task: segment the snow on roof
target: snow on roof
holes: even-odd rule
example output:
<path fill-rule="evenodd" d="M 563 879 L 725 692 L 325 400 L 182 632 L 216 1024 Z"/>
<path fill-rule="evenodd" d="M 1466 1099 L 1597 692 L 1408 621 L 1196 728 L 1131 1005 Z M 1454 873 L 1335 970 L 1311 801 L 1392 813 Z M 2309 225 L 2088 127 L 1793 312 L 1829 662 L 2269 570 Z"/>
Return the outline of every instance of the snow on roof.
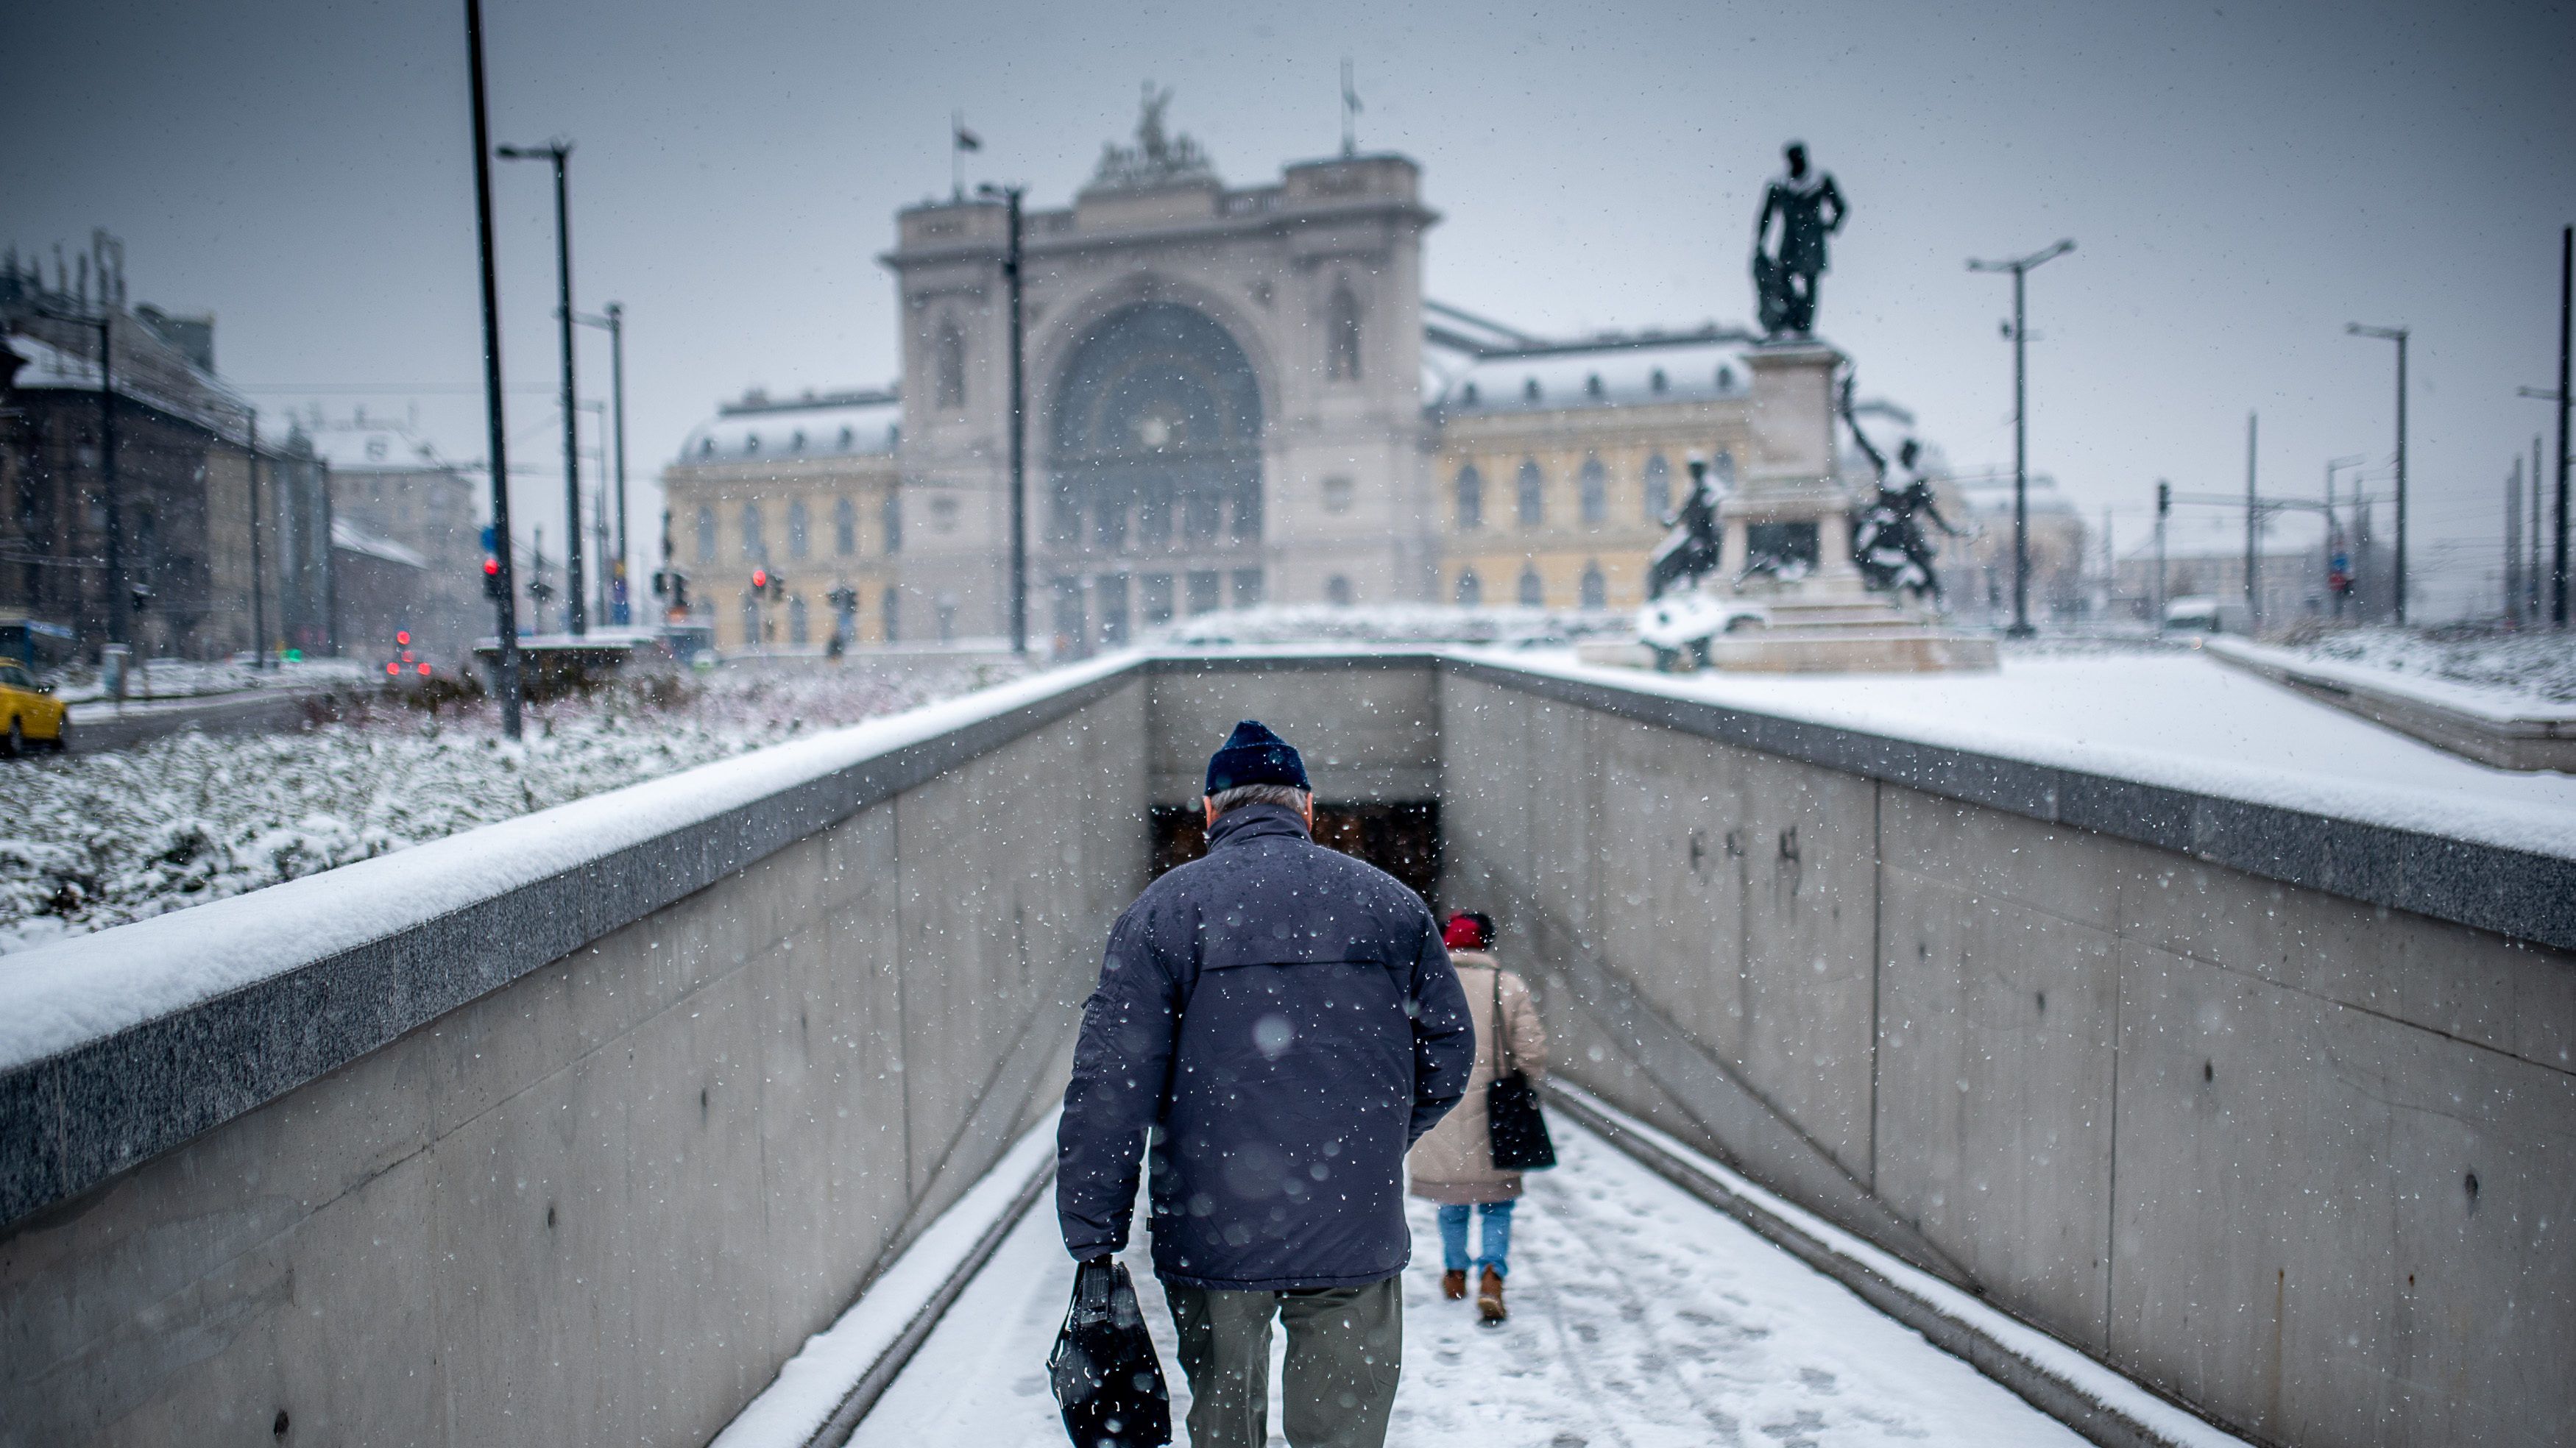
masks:
<path fill-rule="evenodd" d="M 130 329 L 121 329 L 116 333 L 118 369 L 113 380 L 116 394 L 202 426 L 218 436 L 237 441 L 241 438 L 251 404 L 182 360 L 176 364 L 186 369 L 187 380 L 176 387 L 155 386 L 129 363 Z M 97 391 L 100 383 L 97 359 L 22 331 L 7 335 L 5 347 L 26 361 L 16 374 L 15 386 L 22 391 L 45 390 Z"/>
<path fill-rule="evenodd" d="M 682 444 L 680 462 L 698 462 L 892 455 L 900 439 L 901 408 L 899 398 L 890 392 L 823 396 L 809 402 L 767 403 L 727 406 L 713 419 L 692 430 Z"/>
<path fill-rule="evenodd" d="M 455 467 L 439 455 L 429 441 L 411 432 L 407 425 L 389 421 L 360 423 L 330 426 L 305 433 L 314 451 L 334 472 L 451 470 Z"/>
<path fill-rule="evenodd" d="M 429 562 L 423 555 L 401 544 L 363 531 L 346 518 L 334 517 L 331 526 L 331 541 L 334 548 L 380 559 L 387 562 L 424 570 L 429 567 Z"/>
<path fill-rule="evenodd" d="M 1750 396 L 1751 375 L 1743 342 L 1694 337 L 1665 341 L 1625 338 L 1588 345 L 1486 356 L 1444 369 L 1426 363 L 1426 386 L 1440 389 L 1429 394 L 1428 406 L 1451 413 L 1503 413 L 1709 400 Z"/>

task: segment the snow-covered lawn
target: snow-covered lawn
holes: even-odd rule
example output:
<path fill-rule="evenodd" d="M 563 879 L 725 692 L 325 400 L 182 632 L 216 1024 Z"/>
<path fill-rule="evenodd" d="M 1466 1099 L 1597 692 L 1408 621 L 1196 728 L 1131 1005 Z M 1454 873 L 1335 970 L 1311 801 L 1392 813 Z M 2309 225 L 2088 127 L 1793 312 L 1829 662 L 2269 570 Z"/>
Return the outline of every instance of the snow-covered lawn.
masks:
<path fill-rule="evenodd" d="M 1683 1448 L 1720 1443 L 2080 1445 L 2074 1433 L 1739 1223 L 1683 1192 L 1561 1114 L 1551 1117 L 1562 1165 L 1533 1176 L 1514 1223 L 1510 1323 L 1493 1331 L 1477 1326 L 1473 1302 L 1445 1302 L 1437 1292 L 1438 1238 L 1429 1204 L 1411 1202 L 1415 1261 L 1405 1274 L 1405 1356 L 1390 1441 L 1412 1448 Z M 852 1448 L 907 1448 L 925 1442 L 1044 1448 L 1064 1442 L 1043 1366 L 1073 1280 L 1048 1197 L 1041 1197 L 858 1428 Z M 1175 1359 L 1170 1316 L 1139 1232 L 1128 1256 L 1172 1389 L 1176 1431 L 1189 1399 Z M 1283 1340 L 1274 1336 L 1270 1427 L 1279 1443 Z"/>
<path fill-rule="evenodd" d="M 1576 664 L 1566 653 L 1497 652 L 1495 661 L 1900 738 L 2229 798 L 2576 858 L 2576 775 L 2508 771 L 2474 763 L 2218 662 L 2201 649 L 2007 649 L 1995 673 L 1800 675 L 1721 673 L 1674 675 Z"/>
<path fill-rule="evenodd" d="M 237 663 L 158 659 L 137 667 L 128 686 L 128 701 L 192 698 L 270 688 L 365 688 L 373 682 L 377 666 L 361 658 L 300 660 L 264 670 Z M 60 699 L 78 704 L 104 698 L 104 681 L 98 669 L 85 665 L 48 674 Z"/>
<path fill-rule="evenodd" d="M 2576 633 L 2539 629 L 2518 633 L 2443 629 L 2423 630 L 2376 627 L 2323 632 L 2302 640 L 2295 637 L 2275 646 L 2314 659 L 2377 669 L 2406 678 L 2439 680 L 2522 697 L 2537 703 L 2576 704 Z"/>
<path fill-rule="evenodd" d="M 212 737 L 187 731 L 121 751 L 19 761 L 0 767 L 0 953 L 232 896 L 548 807 L 998 682 L 1017 670 L 986 665 L 931 666 L 907 672 L 852 664 L 843 670 L 691 677 L 658 699 L 649 689 L 619 690 L 531 710 L 523 741 L 504 741 L 491 707 L 433 717 L 401 707 L 371 709 L 347 721 L 300 732 Z"/>

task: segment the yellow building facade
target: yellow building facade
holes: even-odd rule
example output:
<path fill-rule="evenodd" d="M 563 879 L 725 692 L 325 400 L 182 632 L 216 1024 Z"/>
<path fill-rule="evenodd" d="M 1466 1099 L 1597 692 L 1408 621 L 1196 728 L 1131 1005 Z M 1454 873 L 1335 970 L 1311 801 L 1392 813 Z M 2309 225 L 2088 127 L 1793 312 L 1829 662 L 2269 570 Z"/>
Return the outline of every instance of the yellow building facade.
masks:
<path fill-rule="evenodd" d="M 892 393 L 843 393 L 774 402 L 754 392 L 689 433 L 678 458 L 663 470 L 669 533 L 668 566 L 686 578 L 691 619 L 713 625 L 715 647 L 729 653 L 819 653 L 838 632 L 848 644 L 881 643 L 905 635 L 898 567 L 903 538 L 898 488 L 899 404 Z M 775 581 L 767 591 L 754 591 L 755 578 L 764 574 Z M 837 608 L 832 595 L 845 588 L 847 608 Z"/>
<path fill-rule="evenodd" d="M 1688 459 L 1698 453 L 1727 484 L 1748 447 L 1752 377 L 1739 340 L 1703 334 L 1494 351 L 1468 358 L 1433 378 L 1434 468 L 1443 521 L 1437 600 L 1461 605 L 1533 605 L 1556 609 L 1630 609 L 1642 603 L 1649 556 L 1669 530 L 1665 520 L 1689 488 Z"/>

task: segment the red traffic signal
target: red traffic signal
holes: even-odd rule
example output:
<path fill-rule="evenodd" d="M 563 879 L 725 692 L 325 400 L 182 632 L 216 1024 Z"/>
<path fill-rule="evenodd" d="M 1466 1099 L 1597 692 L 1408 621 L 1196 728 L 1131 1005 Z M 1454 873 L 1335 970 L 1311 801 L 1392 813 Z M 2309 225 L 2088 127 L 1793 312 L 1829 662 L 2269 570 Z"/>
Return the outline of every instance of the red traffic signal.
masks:
<path fill-rule="evenodd" d="M 388 676 L 397 676 L 400 671 L 400 667 L 398 663 L 389 661 L 385 666 L 385 670 Z"/>
<path fill-rule="evenodd" d="M 406 630 L 398 630 L 396 640 L 398 646 L 408 648 L 412 641 L 410 632 Z"/>
<path fill-rule="evenodd" d="M 762 592 L 767 589 L 769 581 L 769 574 L 765 568 L 755 568 L 751 576 L 751 587 L 756 592 Z"/>
<path fill-rule="evenodd" d="M 506 597 L 507 589 L 502 577 L 502 563 L 496 555 L 487 554 L 483 567 L 484 591 L 487 597 L 494 598 Z"/>
<path fill-rule="evenodd" d="M 427 677 L 432 674 L 432 666 L 424 660 L 417 665 L 417 671 L 420 676 Z"/>

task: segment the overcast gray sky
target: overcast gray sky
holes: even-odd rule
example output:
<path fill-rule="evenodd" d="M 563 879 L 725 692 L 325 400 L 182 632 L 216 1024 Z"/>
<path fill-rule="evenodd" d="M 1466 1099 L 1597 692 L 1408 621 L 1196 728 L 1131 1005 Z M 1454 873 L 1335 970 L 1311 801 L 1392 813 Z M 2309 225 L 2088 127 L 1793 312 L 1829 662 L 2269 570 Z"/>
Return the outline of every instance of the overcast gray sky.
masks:
<path fill-rule="evenodd" d="M 2392 349 L 2342 334 L 2349 319 L 2415 327 L 2412 451 L 2419 561 L 2471 543 L 2493 570 L 2505 470 L 2550 416 L 2514 389 L 2553 380 L 2559 227 L 2576 218 L 2576 16 L 2566 4 L 1416 5 L 1325 0 L 1296 7 L 1036 4 L 488 3 L 495 138 L 573 137 L 577 303 L 628 309 L 631 455 L 647 480 L 695 421 L 751 383 L 777 390 L 886 383 L 896 361 L 891 279 L 878 264 L 896 207 L 948 189 L 948 113 L 961 108 L 987 145 L 970 176 L 1029 181 L 1040 204 L 1065 202 L 1110 138 L 1128 135 L 1141 79 L 1173 86 L 1172 124 L 1200 139 L 1233 185 L 1336 146 L 1338 60 L 1358 63 L 1362 145 L 1414 155 L 1443 222 L 1427 240 L 1430 295 L 1546 332 L 1745 319 L 1749 221 L 1782 139 L 1802 135 L 1854 204 L 1823 294 L 1820 330 L 1857 358 L 1863 389 L 1905 402 L 1958 465 L 2010 464 L 2009 282 L 1962 266 L 2074 236 L 2080 249 L 2032 277 L 2032 460 L 2137 539 L 2156 477 L 2188 490 L 2241 491 L 2246 412 L 2260 409 L 2266 487 L 2314 496 L 2326 457 L 2391 454 Z M 44 250 L 103 226 L 125 238 L 135 300 L 218 313 L 221 369 L 270 406 L 408 408 L 452 456 L 482 455 L 461 4 L 291 1 L 8 3 L 11 143 L 0 157 L 0 240 Z M 521 520 L 557 498 L 550 195 L 541 166 L 498 173 L 514 467 Z M 605 340 L 584 335 L 584 395 L 605 395 Z"/>

